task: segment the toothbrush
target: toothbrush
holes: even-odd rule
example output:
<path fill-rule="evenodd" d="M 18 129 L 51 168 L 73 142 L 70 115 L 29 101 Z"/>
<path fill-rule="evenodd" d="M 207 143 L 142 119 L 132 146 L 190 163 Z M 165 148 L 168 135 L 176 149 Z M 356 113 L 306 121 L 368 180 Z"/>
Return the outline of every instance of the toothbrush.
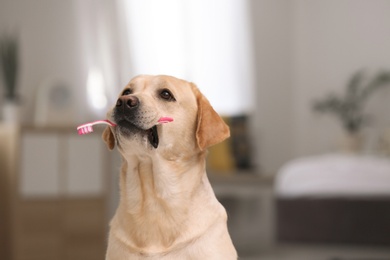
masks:
<path fill-rule="evenodd" d="M 83 124 L 77 127 L 78 134 L 81 135 L 87 134 L 93 132 L 93 125 L 101 124 L 105 124 L 111 126 L 115 126 L 117 125 L 108 120 L 99 120 L 92 122 Z"/>
<path fill-rule="evenodd" d="M 98 120 L 96 121 L 84 124 L 81 125 L 77 127 L 78 134 L 81 135 L 88 134 L 92 132 L 93 132 L 93 126 L 99 124 L 105 124 L 113 127 L 117 125 L 108 120 Z M 163 124 L 168 123 L 173 121 L 173 118 L 169 117 L 161 117 L 158 121 L 157 120 L 158 124 Z"/>
<path fill-rule="evenodd" d="M 169 117 L 161 117 L 158 121 L 158 123 L 163 124 L 168 123 L 173 121 L 173 118 Z"/>

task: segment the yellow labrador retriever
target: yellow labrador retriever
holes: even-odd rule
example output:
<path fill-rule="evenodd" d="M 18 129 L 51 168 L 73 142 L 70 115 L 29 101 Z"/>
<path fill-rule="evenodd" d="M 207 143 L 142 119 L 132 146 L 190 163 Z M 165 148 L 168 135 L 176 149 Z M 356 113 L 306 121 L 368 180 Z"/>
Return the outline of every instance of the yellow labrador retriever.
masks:
<path fill-rule="evenodd" d="M 103 138 L 111 150 L 116 144 L 122 156 L 122 165 L 120 179 L 120 202 L 116 213 L 111 222 L 106 259 L 113 260 L 136 259 L 203 259 L 220 260 L 237 259 L 237 254 L 227 230 L 227 215 L 225 209 L 217 200 L 211 187 L 205 171 L 205 160 L 207 148 L 226 139 L 230 134 L 229 129 L 194 84 L 169 76 L 138 76 L 131 80 L 121 93 L 116 104 L 108 113 L 108 118 L 118 125 L 113 127 L 107 127 L 103 134 Z M 158 123 L 159 118 L 170 117 L 175 121 L 163 125 Z"/>

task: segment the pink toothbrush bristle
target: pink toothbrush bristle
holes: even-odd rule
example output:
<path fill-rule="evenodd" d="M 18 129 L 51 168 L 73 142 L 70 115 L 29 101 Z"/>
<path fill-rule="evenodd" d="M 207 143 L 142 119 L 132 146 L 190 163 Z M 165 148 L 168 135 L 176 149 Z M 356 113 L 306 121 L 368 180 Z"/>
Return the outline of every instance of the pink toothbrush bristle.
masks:
<path fill-rule="evenodd" d="M 84 135 L 93 132 L 93 125 L 100 124 L 105 124 L 113 127 L 117 125 L 108 120 L 98 120 L 93 122 L 84 124 L 77 127 L 77 130 L 79 135 Z"/>
<path fill-rule="evenodd" d="M 78 130 L 78 134 L 81 135 L 87 134 L 93 132 L 93 129 L 91 125 L 87 125 L 83 127 L 82 127 Z"/>

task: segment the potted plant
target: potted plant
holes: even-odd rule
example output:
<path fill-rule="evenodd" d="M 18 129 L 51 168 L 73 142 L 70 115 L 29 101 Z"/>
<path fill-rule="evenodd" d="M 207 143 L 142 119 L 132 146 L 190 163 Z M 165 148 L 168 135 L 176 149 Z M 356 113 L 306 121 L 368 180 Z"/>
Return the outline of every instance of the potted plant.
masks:
<path fill-rule="evenodd" d="M 314 111 L 331 114 L 339 120 L 346 133 L 346 137 L 342 145 L 342 149 L 351 152 L 357 152 L 361 147 L 362 142 L 361 137 L 361 128 L 368 123 L 369 116 L 364 111 L 365 105 L 368 99 L 373 93 L 379 89 L 389 85 L 390 81 L 390 72 L 386 72 L 384 71 L 379 73 L 369 80 L 365 79 L 364 71 L 359 71 L 353 75 L 347 84 L 345 93 L 342 95 L 337 95 L 332 93 L 323 99 L 315 101 L 313 104 Z"/>
<path fill-rule="evenodd" d="M 18 120 L 18 102 L 17 85 L 17 81 L 19 69 L 19 50 L 18 41 L 16 37 L 12 35 L 6 34 L 0 38 L 0 74 L 3 80 L 4 91 L 3 112 L 3 119 L 6 121 L 10 121 L 14 122 Z"/>

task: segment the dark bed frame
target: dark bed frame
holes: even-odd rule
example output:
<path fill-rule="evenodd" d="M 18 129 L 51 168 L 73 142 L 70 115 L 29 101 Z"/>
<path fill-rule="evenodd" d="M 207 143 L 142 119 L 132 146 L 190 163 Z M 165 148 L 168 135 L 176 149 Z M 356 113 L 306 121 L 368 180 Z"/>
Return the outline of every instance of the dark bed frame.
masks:
<path fill-rule="evenodd" d="M 337 243 L 363 245 L 371 245 L 390 246 L 390 197 L 345 198 L 277 198 L 276 201 L 277 222 L 276 226 L 277 230 L 277 238 L 279 242 L 290 242 L 319 243 L 332 244 Z"/>

